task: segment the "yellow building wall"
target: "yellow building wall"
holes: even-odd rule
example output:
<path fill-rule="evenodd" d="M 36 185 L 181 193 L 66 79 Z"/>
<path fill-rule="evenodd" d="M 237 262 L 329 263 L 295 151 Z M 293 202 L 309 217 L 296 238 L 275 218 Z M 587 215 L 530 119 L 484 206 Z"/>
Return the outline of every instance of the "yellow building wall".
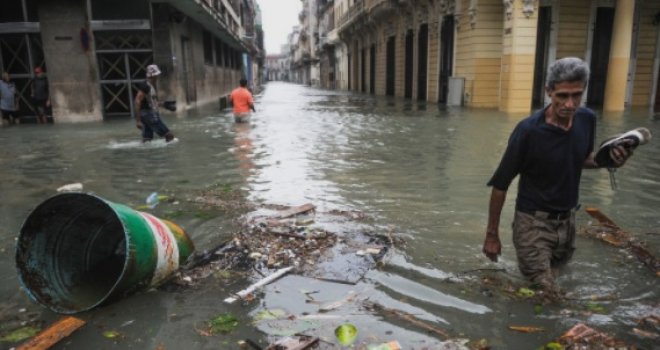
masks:
<path fill-rule="evenodd" d="M 651 96 L 655 82 L 652 81 L 653 77 L 653 69 L 655 57 L 658 32 L 658 27 L 653 25 L 651 15 L 660 12 L 660 1 L 645 1 L 641 3 L 642 7 L 640 11 L 639 33 L 636 50 L 637 59 L 633 87 L 631 103 L 632 106 L 648 106 L 654 104 L 654 96 Z"/>
<path fill-rule="evenodd" d="M 438 96 L 439 60 L 439 26 L 436 18 L 435 23 L 429 23 L 429 34 L 428 57 L 427 87 L 427 101 L 437 101 Z"/>
<path fill-rule="evenodd" d="M 538 7 L 528 18 L 522 11 L 522 0 L 514 1 L 514 6 L 511 18 L 504 22 L 504 34 L 502 54 L 501 96 L 499 108 L 504 111 L 511 112 L 528 112 L 531 108 L 531 103 L 533 86 L 536 43 L 536 36 L 538 20 Z"/>
<path fill-rule="evenodd" d="M 558 24 L 557 47 L 556 55 L 557 59 L 570 56 L 577 57 L 584 59 L 587 47 L 591 6 L 591 0 L 559 0 L 559 10 L 558 19 L 554 22 Z"/>
<path fill-rule="evenodd" d="M 482 0 L 478 2 L 476 22 L 476 26 L 472 29 L 467 11 L 470 2 L 463 0 L 462 5 L 463 13 L 460 19 L 460 29 L 457 37 L 456 70 L 456 75 L 465 77 L 465 92 L 464 101 L 467 106 L 495 108 L 499 106 L 499 94 L 502 54 L 503 6 L 501 0 Z"/>

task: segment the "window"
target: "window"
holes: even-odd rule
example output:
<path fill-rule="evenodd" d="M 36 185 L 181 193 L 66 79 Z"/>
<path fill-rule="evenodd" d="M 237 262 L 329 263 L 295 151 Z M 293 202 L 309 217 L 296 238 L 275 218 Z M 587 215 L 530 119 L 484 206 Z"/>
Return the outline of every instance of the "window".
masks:
<path fill-rule="evenodd" d="M 207 31 L 203 31 L 203 47 L 204 61 L 206 64 L 213 65 L 213 39 L 211 33 Z"/>
<path fill-rule="evenodd" d="M 223 45 L 222 41 L 216 38 L 215 41 L 215 65 L 220 67 L 224 65 L 223 58 Z"/>

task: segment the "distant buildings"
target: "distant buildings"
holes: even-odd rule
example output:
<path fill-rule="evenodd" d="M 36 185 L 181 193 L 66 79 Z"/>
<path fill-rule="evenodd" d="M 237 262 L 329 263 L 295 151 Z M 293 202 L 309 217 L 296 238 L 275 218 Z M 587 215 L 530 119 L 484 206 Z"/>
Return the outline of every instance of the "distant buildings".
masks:
<path fill-rule="evenodd" d="M 133 99 L 136 93 L 135 84 L 145 78 L 145 67 L 152 63 L 158 64 L 163 72 L 158 86 L 162 97 L 177 100 L 179 108 L 183 109 L 210 102 L 222 102 L 242 77 L 247 77 L 253 89 L 259 87 L 264 60 L 263 39 L 259 9 L 255 0 L 108 0 L 64 1 L 3 0 L 0 13 L 0 70 L 9 72 L 20 90 L 20 110 L 23 115 L 33 114 L 28 83 L 33 76 L 33 67 L 38 66 L 45 68 L 49 80 L 54 119 L 59 122 L 96 120 L 113 117 L 129 117 L 133 115 Z"/>
<path fill-rule="evenodd" d="M 303 9 L 299 16 L 300 24 L 289 36 L 290 80 L 303 84 L 333 89 L 346 89 L 367 94 L 386 95 L 451 105 L 491 108 L 522 114 L 547 102 L 544 86 L 547 67 L 558 58 L 575 55 L 590 63 L 592 73 L 586 96 L 587 106 L 609 110 L 621 110 L 627 107 L 645 107 L 660 112 L 660 1 L 626 0 L 302 0 Z"/>

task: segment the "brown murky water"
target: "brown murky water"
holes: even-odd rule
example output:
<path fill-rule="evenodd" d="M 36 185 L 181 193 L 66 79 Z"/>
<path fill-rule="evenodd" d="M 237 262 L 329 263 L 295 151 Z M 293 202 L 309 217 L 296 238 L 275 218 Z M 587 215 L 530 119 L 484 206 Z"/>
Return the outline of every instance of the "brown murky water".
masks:
<path fill-rule="evenodd" d="M 212 276 L 195 288 L 154 290 L 134 295 L 113 304 L 79 315 L 88 325 L 53 348 L 58 349 L 157 349 L 235 349 L 237 340 L 247 338 L 263 343 L 295 332 L 323 335 L 328 342 L 337 344 L 333 334 L 336 325 L 351 321 L 359 330 L 358 345 L 396 339 L 407 349 L 437 349 L 443 339 L 406 322 L 374 313 L 362 307 L 364 299 L 408 313 L 457 337 L 486 340 L 495 349 L 537 349 L 580 321 L 647 349 L 655 344 L 631 333 L 637 319 L 651 313 L 660 314 L 658 278 L 623 252 L 588 238 L 578 237 L 578 252 L 558 282 L 578 300 L 547 307 L 537 316 L 532 304 L 484 287 L 480 269 L 505 269 L 493 276 L 520 283 L 509 233 L 516 187 L 512 186 L 502 219 L 503 255 L 500 263 L 490 263 L 481 253 L 489 191 L 485 184 L 497 164 L 512 128 L 522 116 L 510 116 L 497 111 L 442 107 L 401 100 L 318 90 L 286 83 L 271 83 L 257 98 L 257 113 L 248 125 L 235 125 L 229 113 L 208 106 L 180 118 L 164 117 L 181 142 L 170 145 L 159 143 L 140 145 L 132 120 L 72 125 L 29 125 L 0 129 L 0 250 L 0 310 L 2 316 L 31 314 L 48 323 L 59 316 L 31 302 L 19 286 L 13 261 L 15 238 L 27 214 L 63 184 L 81 182 L 86 190 L 115 202 L 138 206 L 154 191 L 176 197 L 177 203 L 161 203 L 152 213 L 182 225 L 200 249 L 210 248 L 235 232 L 237 212 L 201 208 L 188 200 L 210 187 L 238 191 L 255 204 L 299 205 L 310 201 L 323 213 L 336 209 L 362 211 L 372 218 L 367 222 L 316 220 L 328 230 L 345 234 L 364 232 L 390 232 L 404 238 L 408 244 L 388 255 L 382 268 L 369 271 L 357 285 L 341 285 L 290 274 L 269 286 L 248 305 L 225 305 L 222 300 L 251 282 L 241 277 Z M 649 243 L 649 250 L 660 256 L 660 142 L 655 140 L 639 149 L 629 163 L 617 172 L 619 190 L 612 191 L 606 171 L 584 171 L 580 203 L 599 208 L 621 226 Z M 620 116 L 608 114 L 599 119 L 598 138 L 642 125 L 660 137 L 660 123 L 645 111 L 629 111 Z M 226 311 L 238 316 L 241 326 L 229 334 L 206 337 L 197 334 L 207 320 Z M 344 298 L 352 292 L 354 301 L 321 315 L 318 304 L 304 302 L 307 294 L 325 303 Z M 255 321 L 263 310 L 275 310 L 305 318 Z M 613 300 L 597 302 L 606 310 L 601 314 L 589 313 L 585 300 L 595 295 Z M 531 334 L 513 333 L 509 325 L 542 326 L 545 332 Z M 117 330 L 123 336 L 110 340 L 101 334 L 106 330 Z M 579 213 L 580 226 L 588 224 L 589 216 Z M 13 344 L 0 343 L 2 349 Z"/>

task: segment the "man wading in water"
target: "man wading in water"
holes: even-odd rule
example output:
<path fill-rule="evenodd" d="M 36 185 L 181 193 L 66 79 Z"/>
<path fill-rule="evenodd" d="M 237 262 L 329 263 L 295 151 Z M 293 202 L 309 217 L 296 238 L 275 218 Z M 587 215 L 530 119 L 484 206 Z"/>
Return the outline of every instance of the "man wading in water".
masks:
<path fill-rule="evenodd" d="M 501 212 L 506 198 L 507 189 L 516 176 L 520 174 L 515 214 L 512 227 L 514 244 L 520 271 L 528 279 L 538 285 L 553 298 L 561 295 L 555 283 L 558 270 L 570 260 L 575 249 L 575 213 L 578 207 L 579 182 L 583 168 L 598 168 L 593 153 L 596 121 L 596 116 L 591 110 L 579 107 L 589 76 L 589 69 L 586 63 L 578 58 L 569 57 L 558 60 L 551 65 L 548 71 L 546 91 L 551 100 L 549 105 L 519 122 L 510 136 L 506 150 L 498 167 L 487 186 L 492 186 L 483 252 L 491 261 L 496 261 L 501 253 L 501 244 L 498 232 Z M 612 148 L 610 155 L 617 167 L 621 167 L 632 154 L 623 144 Z"/>
<path fill-rule="evenodd" d="M 146 81 L 142 83 L 137 83 L 138 92 L 135 99 L 135 113 L 136 125 L 138 129 L 142 130 L 142 142 L 152 141 L 154 132 L 160 136 L 165 138 L 166 142 L 172 141 L 174 136 L 162 120 L 159 113 L 158 108 L 161 104 L 158 99 L 157 92 L 155 86 L 157 79 L 161 72 L 156 64 L 147 66 L 146 75 Z"/>
<path fill-rule="evenodd" d="M 230 95 L 230 101 L 233 107 L 233 111 L 235 119 L 235 122 L 247 122 L 249 118 L 250 114 L 250 110 L 256 112 L 254 105 L 253 97 L 251 93 L 247 88 L 247 79 L 241 79 L 239 83 L 240 86 L 232 91 Z"/>

